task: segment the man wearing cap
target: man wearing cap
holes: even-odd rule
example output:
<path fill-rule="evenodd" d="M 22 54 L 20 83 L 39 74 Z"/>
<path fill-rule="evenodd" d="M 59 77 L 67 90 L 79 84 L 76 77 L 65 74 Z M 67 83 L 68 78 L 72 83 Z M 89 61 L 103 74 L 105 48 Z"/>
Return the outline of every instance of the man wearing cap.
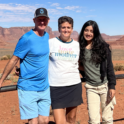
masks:
<path fill-rule="evenodd" d="M 19 59 L 20 61 L 20 71 L 19 78 L 17 86 L 18 86 L 18 90 L 19 104 L 21 119 L 28 119 L 29 123 L 30 124 L 47 124 L 49 121 L 49 113 L 51 101 L 50 100 L 50 94 L 48 78 L 48 72 L 49 52 L 49 43 L 48 45 L 49 36 L 47 32 L 45 32 L 45 29 L 48 23 L 49 23 L 49 19 L 47 10 L 44 8 L 38 8 L 35 12 L 33 22 L 34 20 L 35 25 L 34 29 L 31 30 L 23 35 L 19 40 L 16 47 L 12 57 L 8 63 L 5 68 L 2 76 L 0 80 L 0 88 L 5 79 L 17 63 Z"/>

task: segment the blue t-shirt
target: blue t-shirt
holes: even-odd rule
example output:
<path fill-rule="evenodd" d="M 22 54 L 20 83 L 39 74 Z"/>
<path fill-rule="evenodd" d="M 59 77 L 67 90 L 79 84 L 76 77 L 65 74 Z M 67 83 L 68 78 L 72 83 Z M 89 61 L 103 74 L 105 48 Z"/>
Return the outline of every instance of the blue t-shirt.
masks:
<path fill-rule="evenodd" d="M 14 52 L 14 55 L 19 57 L 20 59 L 20 73 L 18 83 L 18 88 L 23 90 L 30 91 L 42 91 L 46 90 L 49 86 L 48 77 L 48 71 L 49 53 L 49 41 L 48 43 L 49 37 L 49 35 L 46 31 L 42 37 L 41 37 L 35 34 L 33 30 L 30 30 L 30 31 L 23 35 L 19 40 L 19 42 L 18 42 Z"/>

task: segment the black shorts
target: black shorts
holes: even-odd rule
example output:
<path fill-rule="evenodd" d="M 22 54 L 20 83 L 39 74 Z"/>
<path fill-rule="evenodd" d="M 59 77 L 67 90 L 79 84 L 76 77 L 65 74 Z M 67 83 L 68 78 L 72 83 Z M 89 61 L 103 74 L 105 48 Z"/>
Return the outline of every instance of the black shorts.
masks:
<path fill-rule="evenodd" d="M 83 104 L 82 93 L 82 85 L 80 82 L 79 84 L 68 86 L 59 87 L 55 87 L 51 86 L 50 89 L 51 97 L 51 101 L 52 109 L 64 108 L 73 107 L 80 105 L 82 102 Z"/>

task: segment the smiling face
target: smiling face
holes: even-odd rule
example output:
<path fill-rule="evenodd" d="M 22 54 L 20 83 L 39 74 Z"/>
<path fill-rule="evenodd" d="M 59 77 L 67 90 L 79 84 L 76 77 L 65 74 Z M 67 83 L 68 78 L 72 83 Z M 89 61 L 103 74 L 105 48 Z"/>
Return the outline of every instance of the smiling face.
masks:
<path fill-rule="evenodd" d="M 49 21 L 49 18 L 42 16 L 38 17 L 33 19 L 35 24 L 35 28 L 38 30 L 44 31 Z"/>
<path fill-rule="evenodd" d="M 86 41 L 90 41 L 91 42 L 92 41 L 94 37 L 93 28 L 92 26 L 87 26 L 84 31 L 83 35 Z"/>
<path fill-rule="evenodd" d="M 62 39 L 70 39 L 71 34 L 73 31 L 72 24 L 68 23 L 69 22 L 65 22 L 61 24 L 59 28 L 60 36 Z"/>

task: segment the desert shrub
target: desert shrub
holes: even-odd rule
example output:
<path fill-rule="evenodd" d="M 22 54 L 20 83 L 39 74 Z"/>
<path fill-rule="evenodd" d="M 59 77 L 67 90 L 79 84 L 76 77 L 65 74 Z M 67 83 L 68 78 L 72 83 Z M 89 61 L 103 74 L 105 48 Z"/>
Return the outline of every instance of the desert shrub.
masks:
<path fill-rule="evenodd" d="M 5 55 L 9 58 L 7 59 L 11 59 L 12 55 Z"/>
<path fill-rule="evenodd" d="M 1 60 L 7 60 L 11 58 L 13 56 L 9 55 L 5 55 L 1 57 Z"/>
<path fill-rule="evenodd" d="M 18 78 L 13 78 L 10 80 L 14 83 L 17 83 L 18 82 Z"/>
<path fill-rule="evenodd" d="M 0 58 L 3 56 L 8 55 L 12 56 L 13 54 L 13 50 L 3 49 L 5 50 L 1 49 L 0 50 Z"/>
<path fill-rule="evenodd" d="M 114 66 L 114 70 L 117 71 L 124 71 L 124 65 L 122 64 L 117 64 Z"/>
<path fill-rule="evenodd" d="M 8 60 L 8 58 L 5 54 L 5 56 L 3 56 L 2 55 L 1 60 Z"/>
<path fill-rule="evenodd" d="M 124 50 L 122 49 L 112 49 L 112 60 L 124 60 Z"/>
<path fill-rule="evenodd" d="M 8 75 L 5 80 L 11 80 L 12 76 L 10 75 Z M 3 74 L 0 74 L 0 79 L 2 75 Z"/>

